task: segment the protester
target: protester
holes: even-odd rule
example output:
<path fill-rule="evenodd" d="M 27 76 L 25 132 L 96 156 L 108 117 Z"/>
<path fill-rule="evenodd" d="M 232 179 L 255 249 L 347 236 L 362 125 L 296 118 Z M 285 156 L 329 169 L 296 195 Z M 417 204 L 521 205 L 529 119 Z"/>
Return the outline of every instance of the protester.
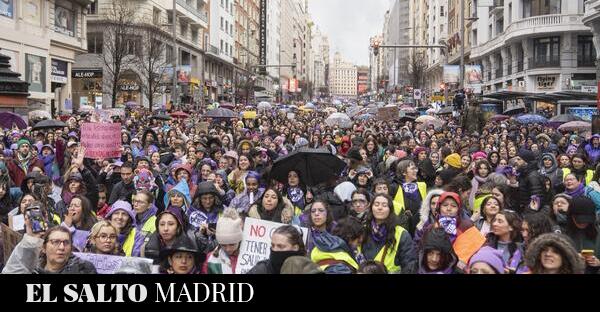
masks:
<path fill-rule="evenodd" d="M 527 250 L 526 258 L 527 264 L 533 274 L 580 274 L 584 272 L 584 263 L 573 246 L 573 242 L 567 237 L 561 234 L 549 233 L 544 234 L 533 240 Z"/>

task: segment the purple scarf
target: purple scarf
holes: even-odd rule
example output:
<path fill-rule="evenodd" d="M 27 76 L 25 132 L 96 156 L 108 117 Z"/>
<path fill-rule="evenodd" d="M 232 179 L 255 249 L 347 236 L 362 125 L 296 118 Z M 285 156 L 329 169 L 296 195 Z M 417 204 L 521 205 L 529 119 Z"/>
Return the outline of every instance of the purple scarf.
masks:
<path fill-rule="evenodd" d="M 372 229 L 371 237 L 376 243 L 380 244 L 385 243 L 387 235 L 387 230 L 385 224 L 377 225 L 376 221 L 372 219 L 371 223 Z"/>
<path fill-rule="evenodd" d="M 566 191 L 566 195 L 567 194 L 573 198 L 577 197 L 578 196 L 584 195 L 585 191 L 584 184 L 582 183 L 580 183 L 578 188 L 572 191 Z"/>

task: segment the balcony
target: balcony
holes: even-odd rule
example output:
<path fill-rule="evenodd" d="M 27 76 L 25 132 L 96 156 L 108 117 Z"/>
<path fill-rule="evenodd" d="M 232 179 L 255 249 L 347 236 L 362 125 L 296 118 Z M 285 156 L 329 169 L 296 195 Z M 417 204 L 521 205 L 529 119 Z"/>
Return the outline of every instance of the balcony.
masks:
<path fill-rule="evenodd" d="M 208 27 L 208 13 L 192 5 L 188 4 L 186 0 L 177 0 L 177 5 L 181 6 L 184 10 L 180 10 L 182 11 L 180 12 L 189 13 L 184 16 L 188 18 L 190 23 L 196 23 L 200 22 L 196 19 L 198 19 L 206 24 L 201 25 L 206 28 Z"/>
<path fill-rule="evenodd" d="M 492 16 L 492 15 L 502 13 L 504 10 L 504 0 L 494 0 L 493 7 L 490 8 L 490 10 L 489 15 Z"/>
<path fill-rule="evenodd" d="M 553 34 L 563 32 L 589 32 L 590 28 L 586 26 L 582 23 L 583 14 L 555 14 L 553 15 L 546 15 L 527 18 L 516 21 L 507 26 L 504 32 L 491 40 L 477 47 L 472 49 L 471 58 L 476 58 L 497 52 L 497 50 L 505 46 L 507 42 L 513 41 L 517 39 L 535 36 L 542 36 L 545 34 Z"/>
<path fill-rule="evenodd" d="M 539 57 L 529 58 L 529 64 L 528 68 L 531 69 L 545 68 L 554 67 L 560 67 L 560 56 L 558 55 L 553 55 L 549 57 Z"/>
<path fill-rule="evenodd" d="M 579 59 L 578 57 L 577 63 L 577 67 L 596 67 L 595 60 L 589 59 Z"/>

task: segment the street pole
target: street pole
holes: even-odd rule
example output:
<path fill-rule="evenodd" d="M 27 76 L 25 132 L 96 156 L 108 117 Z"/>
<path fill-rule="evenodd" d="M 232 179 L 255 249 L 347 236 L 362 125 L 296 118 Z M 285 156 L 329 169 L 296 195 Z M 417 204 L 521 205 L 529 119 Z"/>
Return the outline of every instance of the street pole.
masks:
<path fill-rule="evenodd" d="M 173 67 L 173 77 L 171 95 L 173 106 L 178 107 L 178 100 L 177 83 L 178 79 L 177 74 L 177 69 L 179 61 L 179 55 L 177 41 L 177 15 L 176 11 L 177 9 L 176 4 L 176 0 L 173 0 L 173 18 L 172 25 L 173 47 L 173 53 L 175 57 Z"/>
<path fill-rule="evenodd" d="M 460 0 L 460 20 L 461 24 L 460 37 L 461 42 L 460 69 L 460 74 L 459 89 L 463 89 L 464 85 L 465 71 L 465 62 L 464 58 L 465 46 L 465 40 L 464 36 L 465 28 L 464 5 L 464 0 Z"/>
<path fill-rule="evenodd" d="M 443 81 L 444 85 L 444 94 L 445 102 L 446 106 L 449 105 L 449 97 L 448 86 L 445 81 L 444 82 L 443 79 L 443 73 L 442 75 L 442 81 Z M 445 64 L 448 65 L 449 61 L 449 49 L 446 49 L 445 52 Z M 443 72 L 443 66 L 442 68 L 442 74 Z"/>

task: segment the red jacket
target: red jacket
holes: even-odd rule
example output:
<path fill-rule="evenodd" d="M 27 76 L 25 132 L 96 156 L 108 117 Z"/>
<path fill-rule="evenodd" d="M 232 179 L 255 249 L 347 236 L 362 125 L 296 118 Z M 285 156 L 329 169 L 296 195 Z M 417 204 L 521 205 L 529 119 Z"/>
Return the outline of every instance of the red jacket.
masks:
<path fill-rule="evenodd" d="M 7 168 L 10 176 L 15 186 L 21 186 L 22 182 L 26 177 L 27 173 L 31 173 L 33 168 L 37 167 L 44 171 L 44 163 L 35 156 L 30 159 L 26 173 L 20 166 L 18 161 L 14 158 L 10 160 L 7 164 Z"/>

